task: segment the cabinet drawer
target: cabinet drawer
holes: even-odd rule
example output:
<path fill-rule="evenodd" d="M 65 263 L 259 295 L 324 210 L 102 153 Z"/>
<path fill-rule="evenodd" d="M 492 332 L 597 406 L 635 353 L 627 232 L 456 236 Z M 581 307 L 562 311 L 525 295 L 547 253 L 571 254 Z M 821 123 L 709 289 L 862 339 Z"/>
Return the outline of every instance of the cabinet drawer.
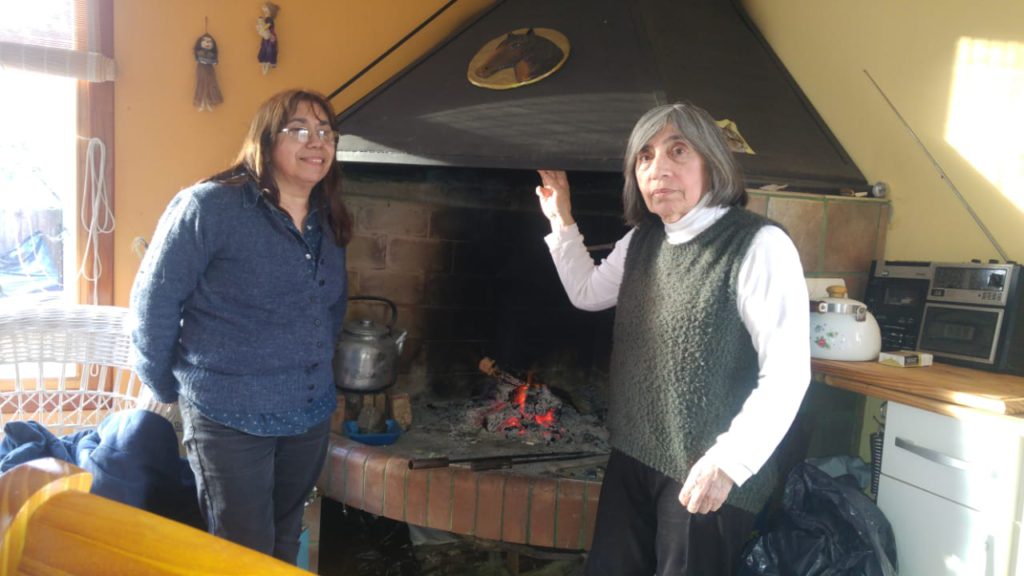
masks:
<path fill-rule="evenodd" d="M 977 510 L 986 511 L 1004 510 L 1016 500 L 1022 457 L 1022 442 L 1020 437 L 995 419 L 984 416 L 962 420 L 896 403 L 890 401 L 887 412 L 881 473 Z"/>
<path fill-rule="evenodd" d="M 984 514 L 893 479 L 883 474 L 880 478 L 878 505 L 890 523 L 896 540 L 900 576 L 983 576 L 1008 574 L 1010 530 L 1006 527 L 992 526 Z"/>

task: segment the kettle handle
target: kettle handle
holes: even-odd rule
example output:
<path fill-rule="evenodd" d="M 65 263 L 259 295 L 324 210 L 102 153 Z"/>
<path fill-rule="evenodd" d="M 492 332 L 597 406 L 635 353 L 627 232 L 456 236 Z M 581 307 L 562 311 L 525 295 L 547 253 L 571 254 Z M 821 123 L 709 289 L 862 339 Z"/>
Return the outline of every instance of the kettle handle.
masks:
<path fill-rule="evenodd" d="M 391 320 L 385 325 L 389 330 L 393 327 L 397 320 L 397 307 L 393 302 L 386 298 L 375 296 L 352 296 L 348 298 L 348 302 L 355 301 L 375 301 L 385 303 L 391 308 Z"/>

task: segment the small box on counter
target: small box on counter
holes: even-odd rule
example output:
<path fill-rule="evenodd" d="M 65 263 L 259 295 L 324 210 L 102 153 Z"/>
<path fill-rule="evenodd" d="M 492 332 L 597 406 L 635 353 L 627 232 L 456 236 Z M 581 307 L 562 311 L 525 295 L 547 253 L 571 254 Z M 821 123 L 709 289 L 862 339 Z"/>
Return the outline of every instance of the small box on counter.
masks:
<path fill-rule="evenodd" d="M 897 367 L 924 367 L 932 365 L 933 359 L 933 355 L 929 353 L 904 350 L 899 351 L 883 352 L 879 354 L 878 362 L 885 365 Z"/>

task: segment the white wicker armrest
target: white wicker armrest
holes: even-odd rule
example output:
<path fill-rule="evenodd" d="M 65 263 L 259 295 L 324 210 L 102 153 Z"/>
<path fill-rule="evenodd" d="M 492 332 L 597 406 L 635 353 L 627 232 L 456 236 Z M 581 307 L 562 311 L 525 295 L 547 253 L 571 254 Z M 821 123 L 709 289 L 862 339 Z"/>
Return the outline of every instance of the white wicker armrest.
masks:
<path fill-rule="evenodd" d="M 128 311 L 124 307 L 81 305 L 44 305 L 25 309 L 0 308 L 0 424 L 15 421 L 33 420 L 45 425 L 56 435 L 60 436 L 84 429 L 95 428 L 109 412 L 130 408 L 145 408 L 166 416 L 180 432 L 180 417 L 176 406 L 158 403 L 132 370 L 129 357 L 129 333 L 125 321 Z"/>

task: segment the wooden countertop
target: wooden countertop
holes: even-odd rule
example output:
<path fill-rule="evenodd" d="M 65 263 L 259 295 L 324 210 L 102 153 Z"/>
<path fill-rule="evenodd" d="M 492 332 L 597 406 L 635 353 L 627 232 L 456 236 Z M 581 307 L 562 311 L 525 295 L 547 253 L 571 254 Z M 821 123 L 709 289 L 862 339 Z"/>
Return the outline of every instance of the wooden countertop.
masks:
<path fill-rule="evenodd" d="M 874 362 L 854 362 L 812 359 L 812 371 L 816 378 L 832 386 L 945 414 L 960 417 L 966 409 L 1007 416 L 1009 421 L 1024 425 L 1024 377 L 983 371 L 936 362 L 932 366 L 907 368 L 892 367 Z"/>

